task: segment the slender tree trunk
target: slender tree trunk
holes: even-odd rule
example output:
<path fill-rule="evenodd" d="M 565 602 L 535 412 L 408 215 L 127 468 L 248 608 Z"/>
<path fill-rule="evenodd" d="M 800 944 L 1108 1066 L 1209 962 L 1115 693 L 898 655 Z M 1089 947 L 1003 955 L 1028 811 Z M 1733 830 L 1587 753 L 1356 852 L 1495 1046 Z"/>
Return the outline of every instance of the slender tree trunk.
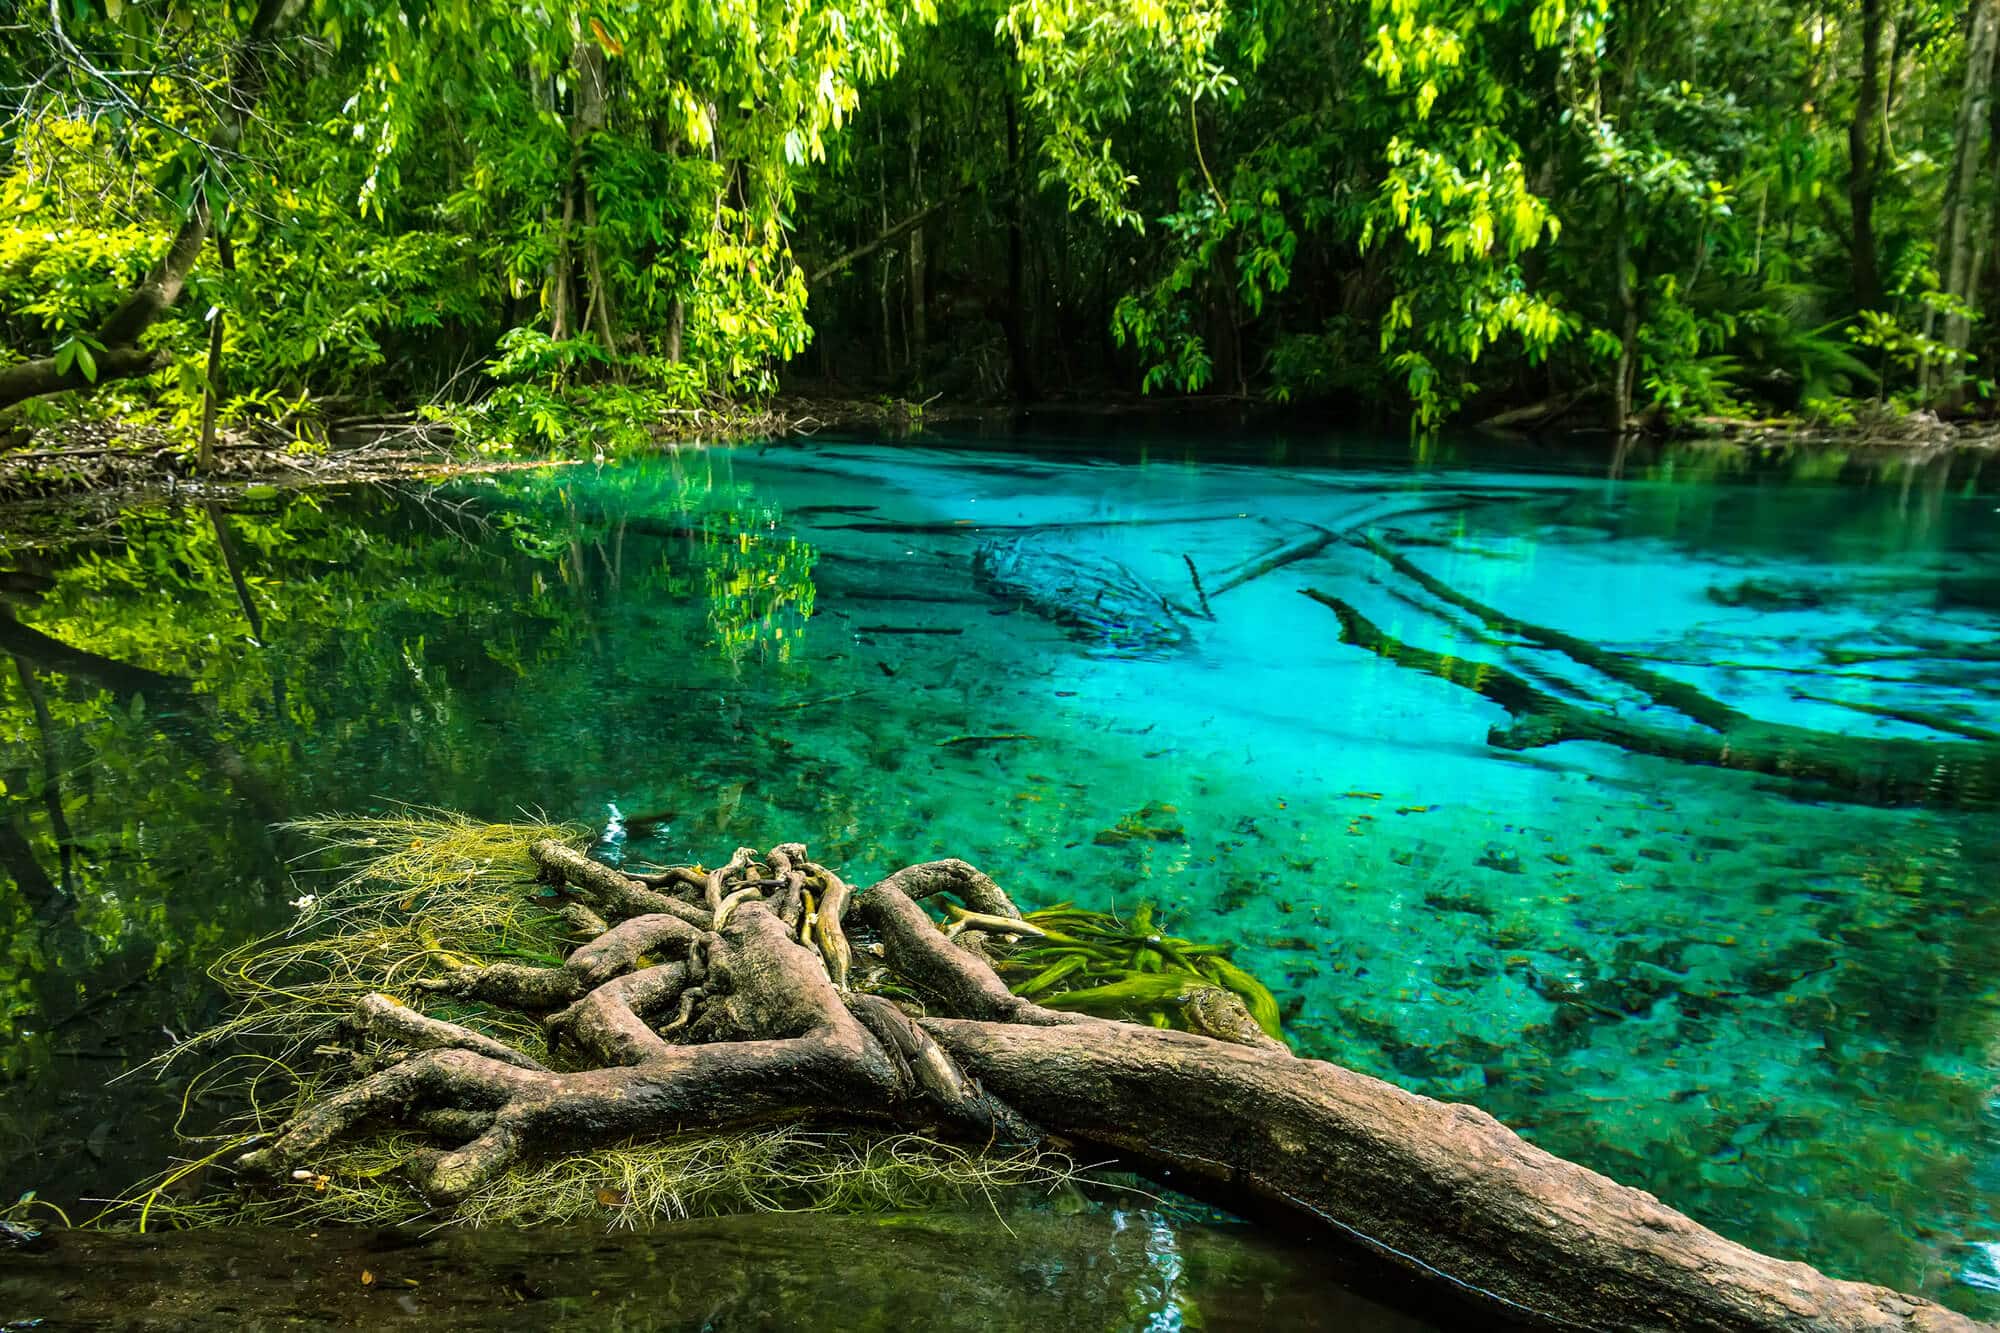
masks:
<path fill-rule="evenodd" d="M 575 44 L 572 61 L 576 86 L 572 130 L 576 186 L 582 202 L 584 277 L 588 287 L 584 318 L 579 321 L 580 329 L 592 327 L 603 343 L 607 356 L 617 353 L 615 308 L 612 294 L 606 281 L 597 234 L 597 210 L 586 153 L 590 139 L 605 128 L 608 117 L 608 72 L 604 50 L 587 35 Z"/>
<path fill-rule="evenodd" d="M 909 233 L 906 287 L 910 322 L 908 356 L 914 384 L 920 392 L 922 387 L 927 339 L 926 310 L 926 258 L 924 228 L 920 221 Z M 921 151 L 924 123 L 922 109 L 920 105 L 914 110 L 909 146 L 909 175 L 912 204 L 920 207 L 924 192 L 921 164 Z"/>
<path fill-rule="evenodd" d="M 2000 57 L 1995 58 L 1996 95 L 1990 99 L 1986 170 L 1989 180 L 1996 182 L 1996 187 L 1990 190 L 1983 222 L 1985 241 L 1979 263 L 1975 265 L 1974 289 L 1981 294 L 1980 308 L 1984 310 L 2000 308 L 2000 299 L 1996 299 L 1996 286 L 2000 286 Z M 1995 374 L 1991 354 L 1996 342 L 1990 335 L 1983 340 L 1988 353 L 1985 369 L 1986 378 L 1993 378 Z"/>
<path fill-rule="evenodd" d="M 201 428 L 196 465 L 203 472 L 213 471 L 215 462 L 214 453 L 219 403 L 223 393 L 225 312 L 218 302 L 210 318 L 209 343 L 205 377 Z M 233 243 L 225 235 L 217 235 L 216 240 L 220 261 L 225 272 L 233 272 L 236 266 Z"/>
<path fill-rule="evenodd" d="M 228 531 L 226 518 L 220 506 L 213 501 L 207 501 L 202 504 L 216 537 L 219 551 L 243 616 L 253 639 L 261 646 L 265 638 L 263 622 L 242 570 L 240 561 Z"/>
<path fill-rule="evenodd" d="M 1607 423 L 1615 438 L 1623 438 L 1631 429 L 1638 359 L 1637 340 L 1641 320 L 1639 279 L 1632 251 L 1632 216 L 1634 204 L 1628 182 L 1621 177 L 1616 183 L 1613 225 L 1613 283 L 1619 317 L 1619 356 L 1614 375 Z M 1626 123 L 1634 99 L 1649 14 L 1642 0 L 1631 0 L 1612 36 L 1618 44 L 1617 58 L 1619 73 L 1611 111 L 1616 124 Z"/>
<path fill-rule="evenodd" d="M 685 307 L 683 298 L 677 294 L 671 303 L 665 337 L 665 348 L 667 359 L 677 364 L 683 360 L 683 344 L 685 321 Z"/>
<path fill-rule="evenodd" d="M 1893 27 L 1885 24 L 1883 0 L 1862 0 L 1861 29 L 1861 60 L 1855 107 L 1848 128 L 1849 165 L 1847 181 L 1850 219 L 1849 241 L 1855 302 L 1858 309 L 1881 309 L 1883 296 L 1873 216 L 1886 111 L 1881 73 L 1885 27 L 1893 39 Z"/>
<path fill-rule="evenodd" d="M 1613 383 L 1609 425 L 1614 435 L 1622 437 L 1631 429 L 1631 424 L 1637 364 L 1637 338 L 1639 326 L 1639 304 L 1630 252 L 1629 201 L 1627 187 L 1622 183 L 1618 186 L 1613 259 L 1615 288 L 1620 313 L 1620 352 Z"/>
<path fill-rule="evenodd" d="M 945 199 L 928 205 L 877 234 L 873 238 L 814 268 L 807 276 L 808 286 L 815 286 L 927 223 L 930 218 L 944 210 L 953 199 Z"/>
<path fill-rule="evenodd" d="M 595 313 L 595 327 L 608 355 L 617 355 L 617 325 L 613 295 L 604 274 L 601 253 L 596 239 L 597 213 L 593 197 L 587 188 L 584 193 L 584 224 L 587 238 L 585 247 L 586 269 L 591 290 L 589 305 Z"/>
<path fill-rule="evenodd" d="M 223 371 L 223 346 L 225 319 L 224 311 L 217 305 L 209 316 L 209 336 L 205 373 L 201 422 L 196 464 L 198 470 L 205 473 L 213 470 L 215 463 L 214 451 L 221 379 Z"/>
<path fill-rule="evenodd" d="M 662 335 L 663 350 L 667 360 L 677 364 L 681 361 L 685 319 L 685 308 L 678 262 L 670 268 L 674 292 L 669 307 L 666 326 Z M 663 156 L 680 158 L 683 145 L 678 131 L 667 114 L 659 114 L 654 119 L 652 129 L 654 150 Z"/>
<path fill-rule="evenodd" d="M 562 341 L 573 336 L 571 316 L 573 260 L 571 238 L 575 218 L 576 188 L 573 163 L 571 175 L 564 188 L 563 208 L 558 235 L 553 288 L 550 306 L 550 332 L 553 340 Z"/>
<path fill-rule="evenodd" d="M 570 141 L 569 168 L 565 182 L 550 307 L 551 336 L 559 341 L 580 335 L 594 326 L 612 352 L 609 314 L 595 238 L 595 205 L 590 188 L 585 152 L 588 139 L 604 127 L 606 116 L 606 73 L 602 51 L 587 34 L 574 41 L 571 58 L 572 90 L 569 117 Z M 579 250 L 581 254 L 582 292 L 578 291 Z M 582 244 L 579 248 L 579 220 Z"/>
<path fill-rule="evenodd" d="M 1963 404 L 1965 376 L 1962 355 L 1970 342 L 1970 314 L 1977 297 L 1976 282 L 1983 237 L 1980 223 L 1987 211 L 1980 197 L 1979 166 L 1986 155 L 1996 51 L 2000 46 L 2000 0 L 1974 0 L 1969 21 L 1965 78 L 1955 128 L 1954 153 L 1945 196 L 1938 249 L 1938 270 L 1943 293 L 1960 305 L 1944 316 L 1942 339 L 1950 353 L 1932 368 L 1930 395 L 1938 407 L 1953 411 Z"/>
<path fill-rule="evenodd" d="M 1007 290 L 1004 322 L 1011 369 L 1011 393 L 1016 402 L 1032 401 L 1037 395 L 1034 368 L 1025 325 L 1025 195 L 1017 93 L 1010 87 L 1005 104 L 1006 146 L 1012 192 L 1008 218 Z"/>
<path fill-rule="evenodd" d="M 894 345 L 890 293 L 894 259 L 893 252 L 885 252 L 878 258 L 878 298 L 883 376 L 891 379 L 895 372 Z M 877 131 L 878 200 L 879 226 L 886 234 L 890 228 L 886 181 L 886 146 L 881 126 L 878 120 Z"/>

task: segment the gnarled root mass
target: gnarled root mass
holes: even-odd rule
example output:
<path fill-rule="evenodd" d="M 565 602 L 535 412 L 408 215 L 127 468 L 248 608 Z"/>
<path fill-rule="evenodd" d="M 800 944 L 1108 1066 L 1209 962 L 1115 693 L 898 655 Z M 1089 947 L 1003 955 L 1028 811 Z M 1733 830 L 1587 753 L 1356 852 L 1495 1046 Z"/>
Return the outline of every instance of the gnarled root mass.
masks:
<path fill-rule="evenodd" d="M 986 960 L 1021 914 L 997 883 L 961 860 L 910 866 L 857 893 L 797 844 L 739 851 L 722 867 L 629 876 L 546 837 L 530 850 L 568 918 L 595 933 L 556 967 L 463 964 L 419 988 L 536 1017 L 549 1039 L 544 1059 L 379 993 L 360 999 L 352 1023 L 405 1055 L 307 1108 L 240 1166 L 270 1175 L 308 1168 L 337 1141 L 374 1128 L 419 1133 L 437 1145 L 422 1158 L 423 1186 L 437 1200 L 460 1199 L 524 1159 L 644 1138 L 806 1119 L 896 1123 L 983 1146 L 1080 1141 L 1323 1221 L 1387 1260 L 1489 1305 L 1497 1316 L 1557 1327 L 1692 1329 L 1972 1329 L 1972 1322 L 1929 1302 L 1842 1280 L 1739 1247 L 1643 1194 L 1536 1149 L 1475 1108 L 1437 1103 L 1334 1065 L 1293 1057 L 1224 998 L 1187 1006 L 1213 1036 L 1055 1011 L 1013 994 Z M 964 905 L 949 936 L 920 905 L 942 895 Z"/>

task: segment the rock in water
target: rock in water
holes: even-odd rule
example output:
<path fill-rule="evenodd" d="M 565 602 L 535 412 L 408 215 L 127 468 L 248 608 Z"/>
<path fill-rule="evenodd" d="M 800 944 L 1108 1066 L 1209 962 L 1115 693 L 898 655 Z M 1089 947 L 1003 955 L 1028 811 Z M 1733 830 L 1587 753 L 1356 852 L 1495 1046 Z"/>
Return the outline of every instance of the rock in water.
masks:
<path fill-rule="evenodd" d="M 1181 610 L 1163 593 L 1123 563 L 1106 556 L 1065 549 L 1044 539 L 1024 537 L 983 543 L 972 558 L 976 584 L 991 595 L 1066 628 L 1074 635 L 1117 655 L 1147 657 L 1185 650 L 1194 638 Z"/>

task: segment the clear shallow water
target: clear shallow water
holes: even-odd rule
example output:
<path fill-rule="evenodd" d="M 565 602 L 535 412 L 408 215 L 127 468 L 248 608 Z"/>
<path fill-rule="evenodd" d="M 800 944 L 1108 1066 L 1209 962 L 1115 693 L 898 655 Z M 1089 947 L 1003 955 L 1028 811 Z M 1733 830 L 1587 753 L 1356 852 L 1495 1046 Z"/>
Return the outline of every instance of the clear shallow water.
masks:
<path fill-rule="evenodd" d="M 1982 1244 L 1998 1241 L 2000 1001 L 2000 818 L 1975 783 L 1970 804 L 1875 809 L 1771 780 L 1574 743 L 1511 754 L 1484 744 L 1503 712 L 1469 693 L 1342 643 L 1334 616 L 1298 590 L 1322 588 L 1411 643 L 1592 689 L 1609 707 L 1665 725 L 1677 720 L 1555 655 L 1479 631 L 1352 540 L 1370 534 L 1436 577 L 1504 611 L 1633 655 L 1761 718 L 1868 737 L 1941 738 L 1934 725 L 2000 731 L 2000 488 L 1966 464 L 1731 468 L 1698 451 L 1626 463 L 1614 478 L 1547 454 L 1468 449 L 1412 466 L 1401 450 L 1343 441 L 1208 448 L 1138 439 L 956 448 L 840 442 L 504 476 L 431 495 L 278 496 L 222 518 L 199 509 L 131 517 L 117 539 L 18 556 L 54 584 L 8 597 L 21 621 L 70 645 L 191 680 L 196 704 L 174 720 L 131 702 L 101 665 L 40 677 L 45 722 L 17 678 L 0 680 L 0 751 L 14 829 L 52 882 L 62 873 L 45 791 L 54 772 L 71 845 L 71 899 L 35 913 L 19 887 L 0 906 L 9 987 L 1 1188 L 75 1195 L 116 1188 L 158 1161 L 185 1085 L 101 1081 L 213 1012 L 198 967 L 222 947 L 288 918 L 287 848 L 262 826 L 284 815 L 410 799 L 502 818 L 521 806 L 596 824 L 621 809 L 627 859 L 713 858 L 739 843 L 802 839 L 853 879 L 942 853 L 987 865 L 1026 903 L 1160 904 L 1176 934 L 1237 941 L 1239 961 L 1273 985 L 1302 1050 L 1490 1110 L 1525 1133 L 1765 1249 L 2000 1314 Z M 1315 554 L 1223 592 L 1232 575 L 1326 535 Z"/>

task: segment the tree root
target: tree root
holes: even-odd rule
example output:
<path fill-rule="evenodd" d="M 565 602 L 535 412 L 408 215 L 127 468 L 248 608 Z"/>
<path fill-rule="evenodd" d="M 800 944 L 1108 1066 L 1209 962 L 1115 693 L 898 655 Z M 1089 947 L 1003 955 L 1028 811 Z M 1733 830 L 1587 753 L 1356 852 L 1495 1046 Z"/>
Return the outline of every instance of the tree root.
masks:
<path fill-rule="evenodd" d="M 1945 1308 L 1750 1252 L 1635 1191 L 1530 1146 L 1481 1111 L 1425 1099 L 1337 1066 L 1295 1057 L 1259 1030 L 1234 996 L 1202 997 L 1199 1035 L 1051 1010 L 1011 992 L 973 943 L 1032 933 L 1006 892 L 974 867 L 952 859 L 904 868 L 857 894 L 797 844 L 739 850 L 722 868 L 635 878 L 546 839 L 530 848 L 545 877 L 606 924 L 558 967 L 468 967 L 433 982 L 450 997 L 538 1014 L 551 1039 L 547 1065 L 493 1038 L 374 993 L 359 1001 L 354 1022 L 369 1036 L 412 1052 L 310 1106 L 238 1164 L 244 1172 L 281 1176 L 371 1127 L 400 1126 L 436 1143 L 413 1158 L 423 1189 L 437 1201 L 459 1201 L 521 1162 L 590 1147 L 805 1119 L 901 1123 L 977 1145 L 1034 1145 L 1055 1139 L 1095 1143 L 1239 1198 L 1245 1194 L 1322 1221 L 1389 1261 L 1511 1318 L 1554 1327 L 1745 1330 L 1975 1328 Z M 851 988 L 856 942 L 917 998 L 900 1001 Z M 918 904 L 944 894 L 963 904 L 964 930 L 949 936 Z"/>

